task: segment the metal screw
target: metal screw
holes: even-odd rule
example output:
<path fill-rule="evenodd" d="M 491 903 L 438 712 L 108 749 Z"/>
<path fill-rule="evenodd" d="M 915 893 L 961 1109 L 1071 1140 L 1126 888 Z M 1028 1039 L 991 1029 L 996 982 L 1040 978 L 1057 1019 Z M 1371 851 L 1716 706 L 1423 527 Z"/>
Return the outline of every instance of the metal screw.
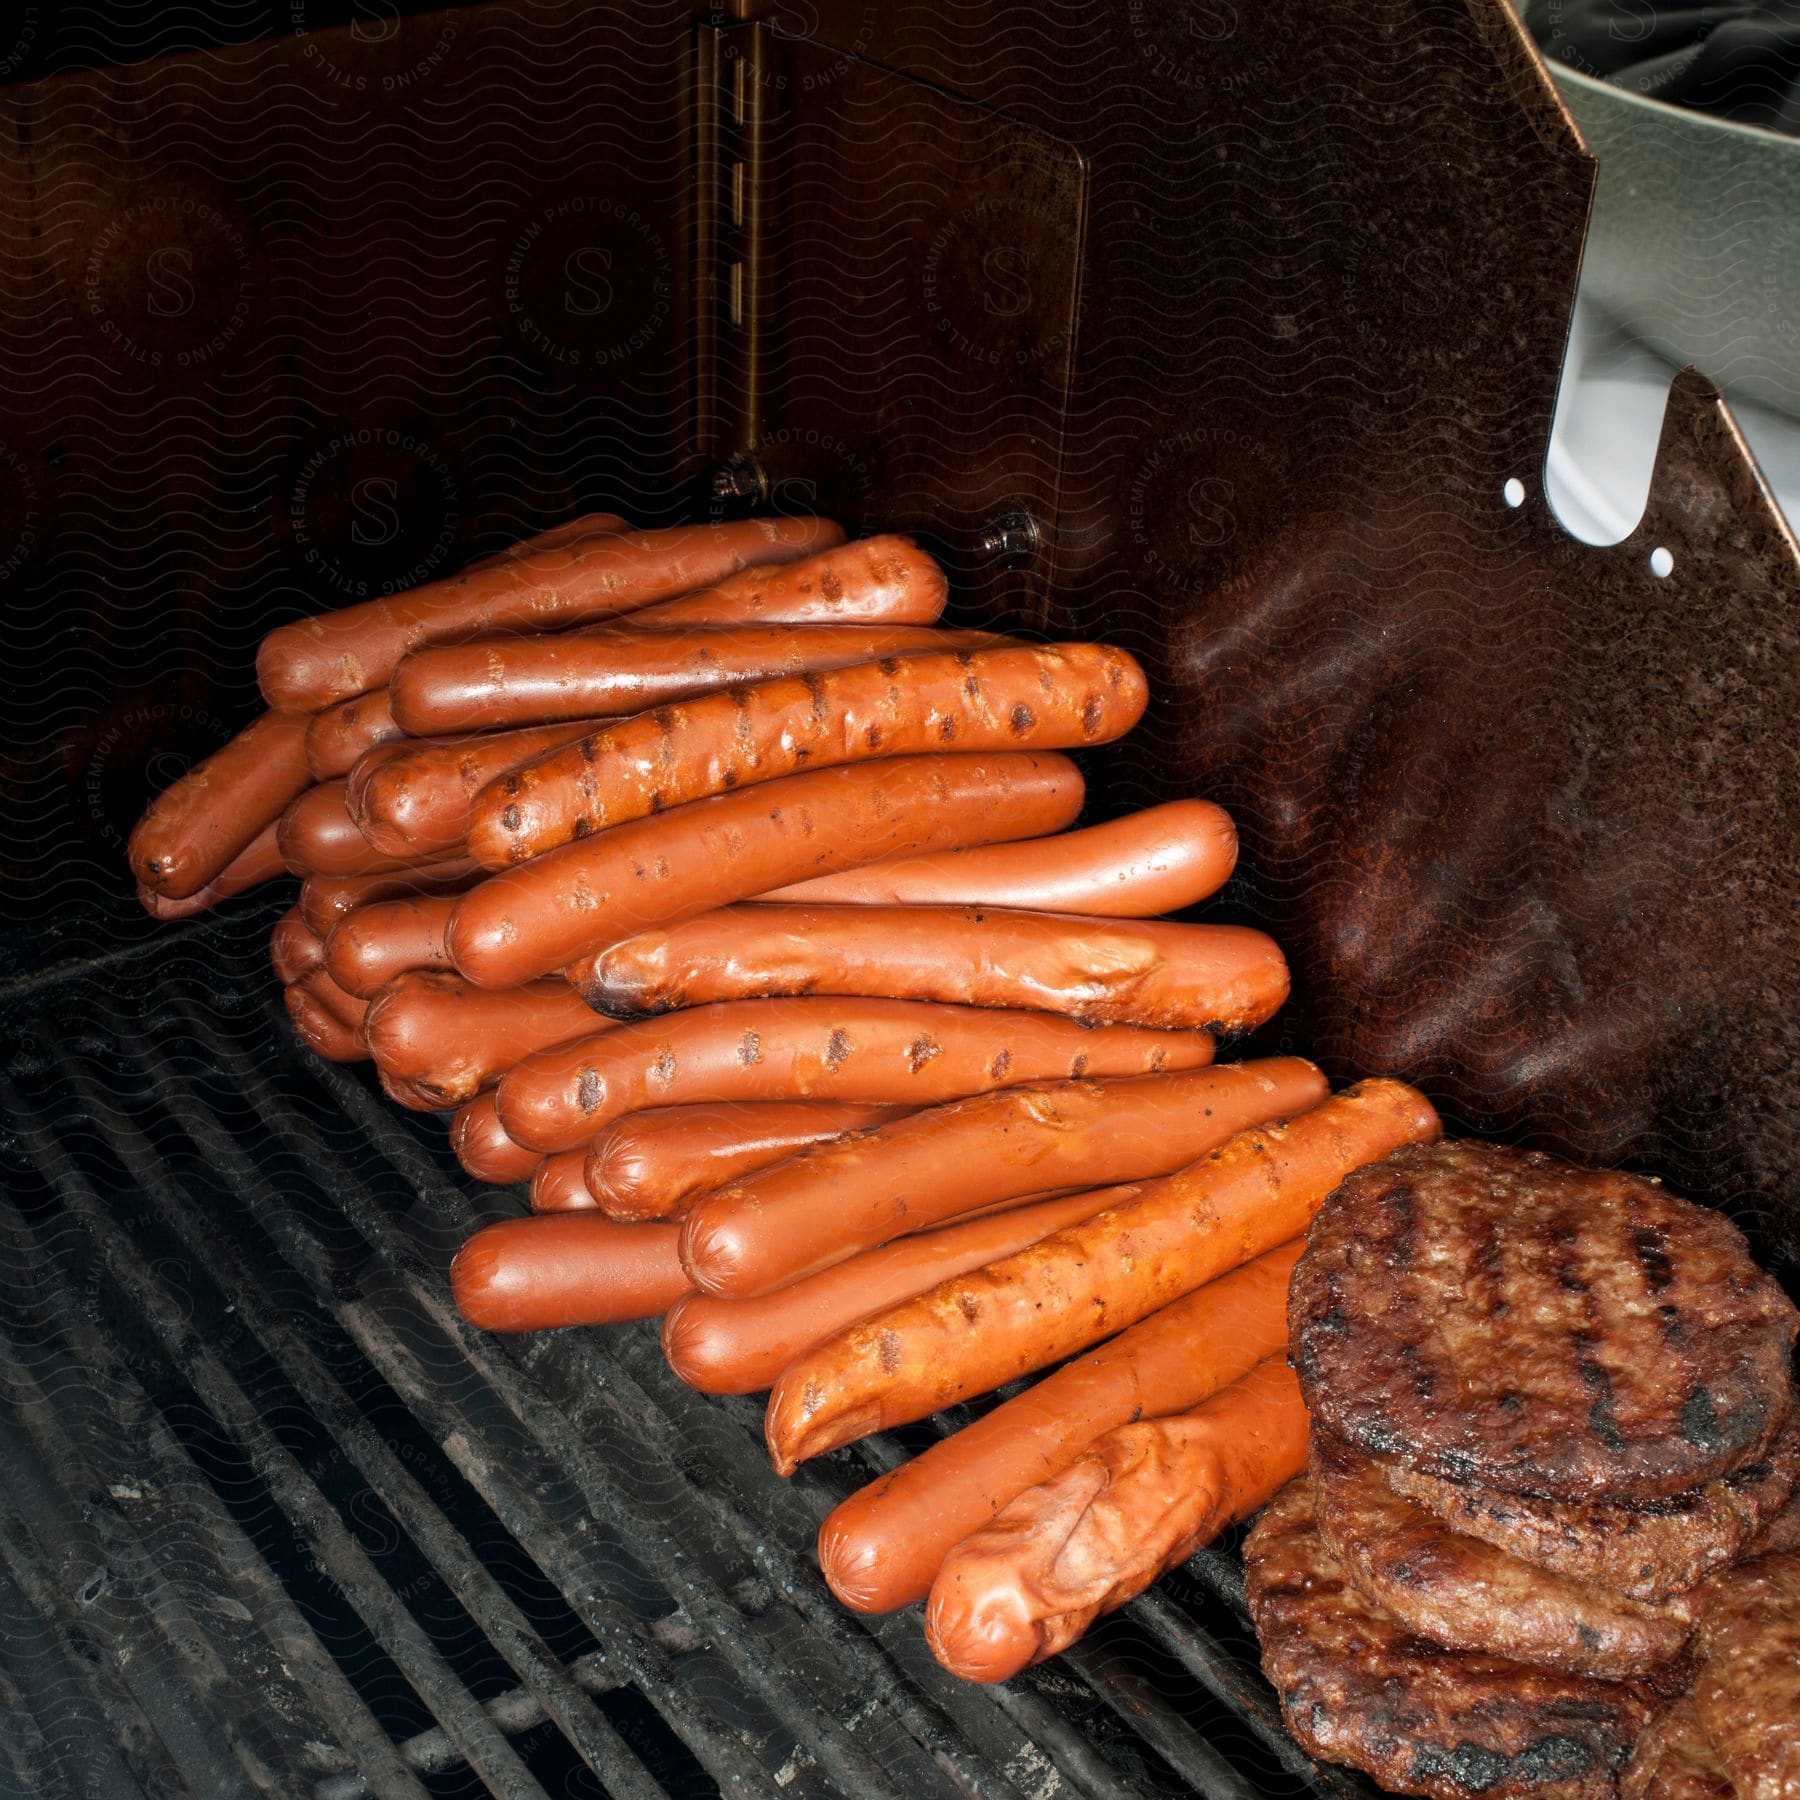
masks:
<path fill-rule="evenodd" d="M 769 489 L 766 474 L 753 459 L 745 455 L 738 455 L 713 467 L 708 478 L 712 498 L 719 502 L 750 501 L 759 506 L 767 503 Z"/>
<path fill-rule="evenodd" d="M 993 516 L 981 531 L 976 543 L 977 556 L 985 563 L 1012 565 L 1032 560 L 1042 549 L 1042 533 L 1034 517 L 1024 507 L 1008 509 Z"/>

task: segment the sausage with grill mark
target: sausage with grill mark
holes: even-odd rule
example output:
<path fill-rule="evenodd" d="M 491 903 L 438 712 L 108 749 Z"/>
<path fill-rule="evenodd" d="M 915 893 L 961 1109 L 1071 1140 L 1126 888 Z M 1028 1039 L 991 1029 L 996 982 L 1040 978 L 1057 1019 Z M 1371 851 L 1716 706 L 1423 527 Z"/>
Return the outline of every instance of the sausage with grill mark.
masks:
<path fill-rule="evenodd" d="M 786 999 L 721 1003 L 654 1020 L 631 1023 L 527 1057 L 499 1085 L 499 1115 L 514 1140 L 546 1153 L 572 1148 L 624 1114 L 648 1107 L 739 1099 L 816 1098 L 924 1106 L 988 1089 L 1087 1073 L 1121 1075 L 1197 1067 L 1212 1060 L 1212 1039 L 1204 1032 L 1163 1032 L 1132 1027 L 1085 1028 L 1049 1015 L 967 1009 L 887 1000 Z"/>
<path fill-rule="evenodd" d="M 603 728 L 504 775 L 475 799 L 468 819 L 469 852 L 486 866 L 503 869 L 597 832 L 706 798 L 794 774 L 882 758 L 946 751 L 1048 750 L 1113 742 L 1139 720 L 1148 698 L 1143 672 L 1127 653 L 1099 644 L 1064 644 L 922 654 L 733 687 Z"/>

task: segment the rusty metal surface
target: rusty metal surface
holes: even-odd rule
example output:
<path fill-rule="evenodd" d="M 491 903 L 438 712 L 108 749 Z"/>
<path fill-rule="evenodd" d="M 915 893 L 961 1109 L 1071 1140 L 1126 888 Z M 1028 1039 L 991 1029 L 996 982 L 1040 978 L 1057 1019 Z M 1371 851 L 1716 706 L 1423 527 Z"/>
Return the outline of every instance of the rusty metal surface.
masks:
<path fill-rule="evenodd" d="M 1794 813 L 1800 560 L 1721 406 L 1704 380 L 1685 375 L 1672 395 L 1649 512 L 1633 537 L 1606 549 L 1573 542 L 1550 515 L 1541 483 L 1594 169 L 1502 0 L 1365 0 L 1339 8 L 1176 0 L 984 6 L 978 18 L 923 5 L 828 0 L 814 16 L 823 41 L 998 108 L 1076 147 L 1088 168 L 1083 263 L 1059 514 L 1044 522 L 1053 569 L 1042 623 L 1129 642 L 1154 672 L 1155 713 L 1101 774 L 1109 807 L 1199 791 L 1238 815 L 1247 853 L 1234 898 L 1279 933 L 1297 968 L 1294 1038 L 1342 1076 L 1391 1069 L 1420 1079 L 1464 1124 L 1607 1161 L 1630 1159 L 1735 1212 L 1794 1278 L 1800 1223 L 1794 1192 L 1797 945 Z M 918 337 L 892 342 L 885 405 L 954 366 L 954 348 Z M 886 522 L 880 493 L 854 523 Z M 1012 238 L 1026 265 L 1041 231 Z"/>

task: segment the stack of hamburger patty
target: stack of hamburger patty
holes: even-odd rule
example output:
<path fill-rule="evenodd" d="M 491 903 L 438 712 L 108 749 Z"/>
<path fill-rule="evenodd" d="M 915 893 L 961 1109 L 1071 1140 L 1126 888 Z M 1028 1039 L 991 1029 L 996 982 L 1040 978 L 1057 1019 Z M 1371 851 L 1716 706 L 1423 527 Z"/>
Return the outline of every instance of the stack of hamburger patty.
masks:
<path fill-rule="evenodd" d="M 1290 1289 L 1290 1347 L 1314 1426 L 1311 1471 L 1272 1501 L 1246 1543 L 1247 1597 L 1291 1730 L 1319 1757 L 1358 1766 L 1396 1792 L 1459 1796 L 1626 1796 L 1800 1796 L 1800 1412 L 1794 1405 L 1792 1355 L 1799 1315 L 1729 1221 L 1634 1176 L 1581 1171 L 1543 1156 L 1469 1142 L 1410 1147 L 1349 1177 L 1318 1213 Z"/>

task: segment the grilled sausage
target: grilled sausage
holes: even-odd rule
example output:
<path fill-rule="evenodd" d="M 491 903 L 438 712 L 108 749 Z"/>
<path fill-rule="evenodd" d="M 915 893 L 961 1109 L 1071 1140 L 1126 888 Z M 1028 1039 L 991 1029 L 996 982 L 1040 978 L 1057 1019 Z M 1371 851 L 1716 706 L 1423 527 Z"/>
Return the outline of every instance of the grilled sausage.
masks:
<path fill-rule="evenodd" d="M 947 600 L 947 583 L 941 568 L 907 536 L 884 535 L 842 544 L 796 562 L 746 569 L 716 585 L 633 613 L 633 623 L 660 628 L 668 625 L 885 623 L 930 625 L 938 621 Z"/>
<path fill-rule="evenodd" d="M 365 837 L 346 805 L 347 781 L 342 778 L 308 788 L 282 815 L 278 825 L 279 842 L 286 867 L 295 875 L 374 875 L 412 868 L 430 859 L 418 856 L 395 856 L 379 850 Z"/>
<path fill-rule="evenodd" d="M 218 877 L 306 789 L 311 780 L 305 754 L 306 718 L 296 713 L 267 712 L 156 797 L 131 832 L 126 858 L 139 887 L 170 900 L 192 897 Z"/>
<path fill-rule="evenodd" d="M 843 1102 L 802 1100 L 732 1102 L 658 1108 L 621 1117 L 599 1134 L 588 1153 L 586 1177 L 590 1193 L 609 1216 L 625 1220 L 680 1216 L 697 1196 L 827 1138 L 906 1115 L 905 1107 Z"/>
<path fill-rule="evenodd" d="M 140 887 L 136 894 L 145 911 L 158 920 L 174 920 L 198 915 L 225 901 L 286 873 L 278 842 L 276 826 L 272 821 L 209 882 L 196 893 L 183 899 L 171 899 Z"/>
<path fill-rule="evenodd" d="M 453 738 L 411 741 L 396 747 L 402 752 L 352 772 L 348 800 L 360 830 L 378 850 L 415 859 L 455 855 L 464 848 L 473 798 L 494 779 L 540 755 L 585 736 L 587 726 L 563 724 Z"/>
<path fill-rule="evenodd" d="M 1296 1239 L 1162 1309 L 884 1475 L 838 1505 L 819 1528 L 819 1563 L 834 1594 L 847 1606 L 864 1614 L 886 1612 L 924 1598 L 949 1551 L 1027 1489 L 1054 1476 L 1105 1432 L 1137 1420 L 1187 1411 L 1286 1346 L 1286 1285 L 1303 1243 Z M 665 1344 L 676 1315 L 665 1326 Z"/>
<path fill-rule="evenodd" d="M 1110 742 L 1138 721 L 1148 698 L 1143 673 L 1130 656 L 1105 645 L 1064 644 L 922 654 L 734 687 L 602 728 L 505 775 L 476 797 L 468 817 L 469 854 L 496 870 L 520 863 L 582 837 L 692 801 L 800 772 L 906 754 L 1053 749 Z"/>
<path fill-rule="evenodd" d="M 1325 1099 L 1329 1087 L 1316 1066 L 1300 1058 L 1284 1058 L 1113 1081 L 1066 1081 L 981 1094 L 814 1147 L 703 1196 L 688 1213 L 683 1230 L 683 1257 L 697 1289 L 720 1294 L 758 1293 L 806 1275 L 898 1235 L 1025 1194 L 1167 1175 L 1251 1126 L 1305 1111 Z"/>
<path fill-rule="evenodd" d="M 1128 1425 L 1109 1432 L 1051 1481 L 1025 1491 L 985 1528 L 951 1549 L 932 1587 L 925 1617 L 926 1642 L 942 1666 L 968 1681 L 997 1682 L 1070 1646 L 1100 1614 L 1123 1605 L 1233 1522 L 1254 1513 L 1306 1466 L 1307 1414 L 1285 1356 L 1273 1356 L 1181 1417 Z"/>
<path fill-rule="evenodd" d="M 690 1292 L 665 1317 L 661 1343 L 672 1371 L 688 1385 L 708 1394 L 749 1393 L 767 1389 L 796 1355 L 816 1341 L 876 1309 L 927 1290 L 941 1280 L 1010 1253 L 1136 1193 L 1134 1186 L 1115 1187 L 1043 1200 L 898 1241 L 858 1255 L 819 1274 L 759 1297 L 735 1299 Z"/>
<path fill-rule="evenodd" d="M 270 944 L 271 964 L 278 980 L 285 987 L 290 986 L 311 971 L 325 966 L 325 943 L 304 920 L 297 905 L 284 913 L 272 930 Z"/>
<path fill-rule="evenodd" d="M 347 775 L 360 756 L 377 745 L 401 738 L 405 734 L 392 715 L 390 689 L 382 688 L 338 703 L 310 716 L 306 739 L 307 763 L 316 782 Z"/>
<path fill-rule="evenodd" d="M 334 980 L 349 993 L 371 1000 L 387 983 L 408 972 L 450 972 L 451 966 L 444 936 L 457 898 L 452 894 L 382 901 L 353 909 L 334 926 L 325 942 L 325 962 Z"/>
<path fill-rule="evenodd" d="M 477 865 L 463 858 L 358 876 L 309 875 L 302 883 L 299 904 L 302 916 L 316 933 L 326 937 L 342 919 L 357 908 L 396 899 L 460 893 L 473 886 L 482 874 Z"/>
<path fill-rule="evenodd" d="M 1271 1018 L 1288 995 L 1288 970 L 1280 950 L 1266 934 L 1240 926 L 1106 920 L 1005 909 L 764 905 L 746 903 L 638 935 L 579 960 L 567 973 L 590 1006 L 613 1017 L 634 1017 L 717 1000 L 792 994 L 862 995 L 1053 1011 L 1088 1021 L 1245 1031 Z"/>
<path fill-rule="evenodd" d="M 585 1171 L 588 1147 L 584 1145 L 572 1150 L 543 1158 L 532 1173 L 529 1191 L 531 1207 L 534 1213 L 598 1211 L 597 1203 L 586 1186 Z"/>
<path fill-rule="evenodd" d="M 939 852 L 870 864 L 850 871 L 817 877 L 754 898 L 770 903 L 966 905 L 1022 908 L 1057 913 L 1141 918 L 1179 911 L 1211 896 L 1230 878 L 1237 856 L 1237 831 L 1227 813 L 1207 800 L 1171 802 L 1079 831 L 1037 841 Z"/>
<path fill-rule="evenodd" d="M 359 1033 L 339 1020 L 311 991 L 304 980 L 284 989 L 284 1003 L 297 1035 L 304 1046 L 325 1060 L 337 1062 L 353 1062 L 369 1059 Z"/>
<path fill-rule="evenodd" d="M 448 943 L 457 968 L 481 985 L 509 987 L 566 966 L 587 952 L 657 924 L 673 922 L 781 884 L 799 875 L 914 850 L 1035 835 L 1067 823 L 1081 805 L 1082 779 L 1068 758 L 1053 754 L 921 756 L 807 773 L 745 791 L 715 796 L 563 847 L 527 865 L 492 877 L 467 895 L 452 918 Z"/>
<path fill-rule="evenodd" d="M 1212 1059 L 1212 1040 L 1203 1032 L 1162 1032 L 1131 1027 L 1082 1027 L 1050 1015 L 968 1009 L 899 1001 L 818 999 L 723 1002 L 660 1019 L 630 1023 L 528 1057 L 502 1081 L 499 1114 L 513 1139 L 546 1153 L 574 1147 L 625 1113 L 648 1107 L 741 1099 L 814 1098 L 928 1106 L 949 1098 L 1082 1072 L 1112 1076 L 1201 1066 Z"/>
<path fill-rule="evenodd" d="M 1150 1184 L 1135 1201 L 850 1327 L 805 1353 L 778 1381 L 766 1411 L 765 1434 L 775 1467 L 787 1474 L 800 1462 L 875 1431 L 911 1421 L 1062 1359 L 1301 1233 L 1327 1194 L 1356 1167 L 1378 1160 L 1405 1142 L 1435 1141 L 1442 1129 L 1427 1100 L 1402 1083 L 1377 1079 L 1361 1083 L 1282 1125 L 1250 1128 L 1177 1173 Z"/>
<path fill-rule="evenodd" d="M 467 1322 L 491 1332 L 517 1332 L 658 1317 L 686 1288 L 674 1250 L 674 1227 L 656 1224 L 621 1224 L 594 1214 L 566 1213 L 498 1222 L 475 1233 L 456 1254 L 450 1270 L 451 1294 Z"/>
<path fill-rule="evenodd" d="M 1011 641 L 995 633 L 891 624 L 642 626 L 637 621 L 564 634 L 483 638 L 416 651 L 402 661 L 392 679 L 393 704 L 407 731 L 418 737 L 627 715 L 725 686 L 933 651 L 995 648 Z"/>
<path fill-rule="evenodd" d="M 370 1052 L 384 1071 L 408 1082 L 438 1105 L 468 1100 L 531 1054 L 578 1036 L 589 1039 L 600 1022 L 562 982 L 550 979 L 501 993 L 479 989 L 450 974 L 408 973 L 395 978 L 369 1003 L 362 1027 Z"/>
<path fill-rule="evenodd" d="M 539 1154 L 513 1142 L 504 1131 L 497 1114 L 494 1091 L 490 1089 L 465 1102 L 456 1113 L 451 1126 L 450 1141 L 453 1152 L 466 1172 L 478 1179 L 493 1183 L 511 1183 L 527 1180 L 541 1161 Z"/>
<path fill-rule="evenodd" d="M 425 1112 L 455 1111 L 455 1103 L 442 1101 L 415 1088 L 411 1083 L 388 1074 L 376 1064 L 375 1070 L 377 1081 L 384 1094 L 404 1109 Z"/>
<path fill-rule="evenodd" d="M 258 684 L 273 703 L 308 713 L 385 685 L 403 655 L 421 645 L 505 630 L 544 630 L 622 614 L 719 580 L 748 566 L 791 561 L 842 541 L 841 531 L 824 521 L 802 518 L 681 527 L 661 532 L 607 532 L 502 558 L 443 581 L 280 627 L 264 638 L 257 657 Z"/>

